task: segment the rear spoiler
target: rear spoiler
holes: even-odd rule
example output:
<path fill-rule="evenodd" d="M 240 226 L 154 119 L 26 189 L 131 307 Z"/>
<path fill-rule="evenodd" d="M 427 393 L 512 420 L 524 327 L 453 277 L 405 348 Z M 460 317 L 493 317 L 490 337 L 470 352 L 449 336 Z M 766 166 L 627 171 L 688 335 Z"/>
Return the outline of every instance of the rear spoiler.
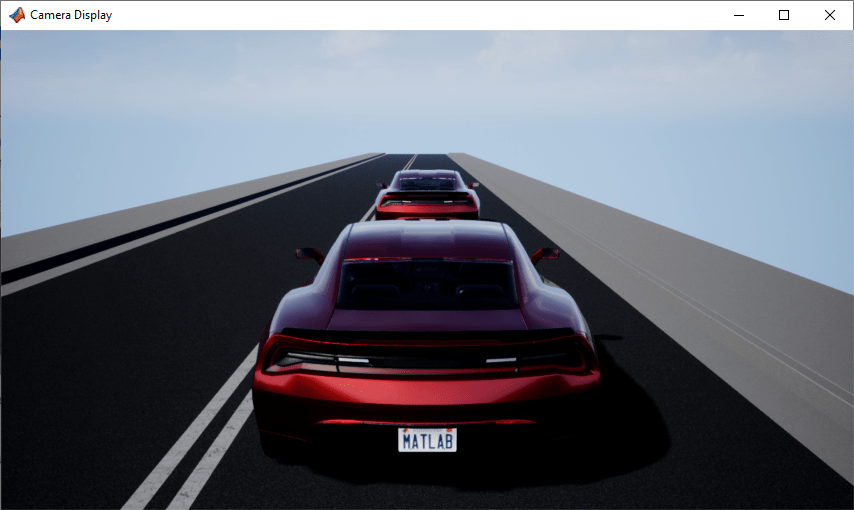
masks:
<path fill-rule="evenodd" d="M 384 344 L 395 343 L 416 345 L 435 340 L 444 344 L 456 341 L 465 343 L 474 342 L 481 344 L 513 344 L 539 342 L 571 336 L 576 334 L 572 328 L 560 328 L 531 330 L 475 331 L 363 331 L 284 328 L 278 334 L 284 336 L 317 342 L 343 344 L 364 343 L 375 343 Z"/>
<path fill-rule="evenodd" d="M 413 190 L 414 191 L 399 191 L 389 192 L 382 196 L 383 198 L 388 197 L 398 198 L 398 199 L 410 197 L 427 197 L 434 198 L 443 197 L 451 199 L 469 198 L 469 193 L 462 191 L 440 190 L 421 190 L 417 191 Z"/>

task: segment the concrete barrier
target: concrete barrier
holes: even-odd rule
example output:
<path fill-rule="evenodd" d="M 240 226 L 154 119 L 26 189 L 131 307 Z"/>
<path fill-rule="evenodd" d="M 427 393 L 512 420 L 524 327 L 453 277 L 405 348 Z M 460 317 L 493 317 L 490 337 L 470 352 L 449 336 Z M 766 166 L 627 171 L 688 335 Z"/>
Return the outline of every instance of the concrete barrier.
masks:
<path fill-rule="evenodd" d="M 288 191 L 287 185 L 309 180 L 320 174 L 330 175 L 334 172 L 381 155 L 383 153 L 370 153 L 323 164 L 141 206 L 3 238 L 0 247 L 3 277 L 2 296 L 31 285 L 172 233 L 234 210 Z M 55 264 L 37 274 L 7 283 L 6 276 L 32 264 L 40 265 L 52 258 L 65 255 L 124 237 L 134 237 L 116 247 L 79 257 L 59 266 Z M 247 201 L 252 195 L 260 194 L 278 187 L 287 187 L 281 191 Z M 139 232 L 145 233 L 149 230 L 158 231 L 142 238 L 133 234 Z M 158 225 L 177 223 L 160 233 Z M 231 202 L 242 202 L 222 211 L 217 211 Z M 188 216 L 199 216 L 191 221 L 182 220 Z"/>
<path fill-rule="evenodd" d="M 618 210 L 466 154 L 456 153 L 448 156 L 521 215 L 810 450 L 850 482 L 854 483 L 854 333 L 854 296 Z"/>

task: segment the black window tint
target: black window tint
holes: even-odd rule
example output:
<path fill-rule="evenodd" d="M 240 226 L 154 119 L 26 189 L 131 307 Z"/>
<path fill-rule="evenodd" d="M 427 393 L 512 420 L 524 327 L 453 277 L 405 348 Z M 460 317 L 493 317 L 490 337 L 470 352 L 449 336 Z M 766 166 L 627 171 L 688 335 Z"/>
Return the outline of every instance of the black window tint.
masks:
<path fill-rule="evenodd" d="M 455 178 L 442 178 L 423 177 L 419 178 L 400 178 L 400 187 L 402 191 L 447 191 L 455 189 Z"/>
<path fill-rule="evenodd" d="M 451 259 L 402 259 L 393 261 L 344 262 L 336 308 L 362 310 L 494 310 L 519 308 L 514 281 L 512 262 L 463 261 Z"/>

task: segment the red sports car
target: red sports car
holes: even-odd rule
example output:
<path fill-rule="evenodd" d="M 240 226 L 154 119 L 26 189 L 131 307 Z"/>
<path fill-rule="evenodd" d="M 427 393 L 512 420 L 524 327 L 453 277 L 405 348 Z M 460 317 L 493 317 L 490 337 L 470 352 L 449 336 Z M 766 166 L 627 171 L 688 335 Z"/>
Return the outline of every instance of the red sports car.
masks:
<path fill-rule="evenodd" d="M 405 220 L 350 224 L 344 229 L 325 258 L 313 248 L 297 249 L 297 258 L 315 258 L 322 266 L 311 282 L 284 295 L 263 336 L 253 382 L 254 409 L 265 453 L 276 457 L 283 438 L 314 442 L 343 434 L 376 452 L 449 452 L 512 447 L 527 437 L 554 439 L 590 432 L 590 419 L 596 415 L 601 383 L 597 351 L 588 326 L 571 295 L 541 278 L 533 265 L 539 260 L 558 258 L 557 248 L 543 248 L 529 258 L 513 231 L 506 224 L 468 220 Z"/>
<path fill-rule="evenodd" d="M 451 170 L 403 170 L 396 173 L 389 186 L 382 183 L 376 183 L 382 188 L 376 200 L 376 220 L 411 218 L 439 218 L 480 219 L 480 200 L 473 188 L 478 187 L 480 183 L 474 182 L 467 186 L 458 172 Z"/>

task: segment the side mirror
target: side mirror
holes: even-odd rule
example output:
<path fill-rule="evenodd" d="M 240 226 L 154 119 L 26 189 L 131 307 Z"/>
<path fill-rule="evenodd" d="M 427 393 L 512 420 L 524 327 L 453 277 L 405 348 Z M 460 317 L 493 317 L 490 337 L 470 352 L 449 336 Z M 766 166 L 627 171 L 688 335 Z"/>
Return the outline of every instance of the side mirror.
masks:
<path fill-rule="evenodd" d="M 472 189 L 480 186 L 480 183 L 478 182 L 473 182 L 468 185 L 468 189 Z"/>
<path fill-rule="evenodd" d="M 296 258 L 301 259 L 312 259 L 317 260 L 318 264 L 322 264 L 325 258 L 322 254 L 313 248 L 299 248 L 295 250 Z"/>
<path fill-rule="evenodd" d="M 379 187 L 383 189 L 387 189 L 387 187 L 384 183 L 378 182 L 376 183 L 377 187 Z"/>
<path fill-rule="evenodd" d="M 558 248 L 551 247 L 549 248 L 543 248 L 534 253 L 530 258 L 533 264 L 536 264 L 539 260 L 544 259 L 555 259 L 559 258 L 560 252 Z"/>

